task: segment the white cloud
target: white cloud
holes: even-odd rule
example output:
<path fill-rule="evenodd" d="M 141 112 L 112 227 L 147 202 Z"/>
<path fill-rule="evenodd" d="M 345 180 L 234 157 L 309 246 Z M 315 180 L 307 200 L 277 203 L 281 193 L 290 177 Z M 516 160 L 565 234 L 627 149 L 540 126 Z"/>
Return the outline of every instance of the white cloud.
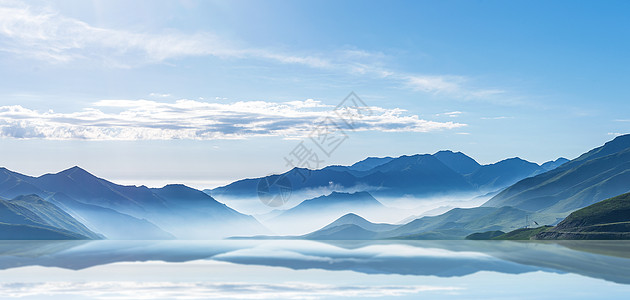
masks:
<path fill-rule="evenodd" d="M 626 135 L 628 133 L 626 133 L 610 132 L 606 134 L 608 135 L 617 137 L 618 136 Z"/>
<path fill-rule="evenodd" d="M 8 52 L 23 56 L 31 57 L 51 63 L 67 63 L 77 61 L 96 61 L 108 67 L 127 68 L 145 64 L 162 63 L 181 58 L 193 56 L 212 56 L 220 58 L 253 59 L 268 60 L 283 64 L 297 64 L 312 68 L 332 70 L 339 73 L 380 78 L 388 78 L 417 91 L 439 95 L 446 95 L 463 99 L 492 97 L 505 92 L 497 89 L 482 89 L 470 87 L 465 76 L 409 74 L 388 69 L 382 66 L 385 55 L 381 53 L 373 53 L 358 49 L 342 50 L 318 55 L 289 53 L 275 49 L 252 48 L 236 44 L 228 40 L 208 32 L 184 33 L 171 30 L 160 33 L 142 33 L 123 30 L 97 27 L 77 19 L 66 17 L 49 8 L 33 7 L 20 3 L 0 1 L 0 51 Z"/>
<path fill-rule="evenodd" d="M 441 75 L 435 75 L 431 76 L 427 75 L 393 75 L 400 77 L 405 82 L 408 87 L 415 90 L 432 94 L 444 94 L 464 99 L 481 98 L 488 98 L 505 93 L 505 91 L 497 89 L 482 89 L 469 87 L 467 83 L 468 79 L 463 76 Z"/>
<path fill-rule="evenodd" d="M 253 57 L 272 60 L 283 63 L 300 64 L 318 68 L 330 66 L 329 62 L 323 59 L 311 56 L 298 56 L 261 49 L 251 49 L 238 47 L 226 40 L 207 32 L 188 34 L 173 32 L 155 34 L 134 32 L 96 27 L 79 20 L 63 16 L 50 8 L 32 7 L 20 3 L 4 2 L 0 4 L 0 36 L 4 37 L 0 42 L 0 50 L 33 57 L 50 62 L 64 63 L 77 60 L 96 59 L 111 67 L 131 67 L 138 64 L 162 62 L 166 60 L 190 56 L 214 56 L 224 58 L 234 57 L 239 58 Z"/>
<path fill-rule="evenodd" d="M 9 106 L 0 106 L 0 136 L 12 138 L 71 139 L 100 140 L 159 140 L 182 139 L 208 140 L 217 139 L 238 139 L 254 137 L 275 136 L 294 138 L 307 136 L 317 124 L 326 118 L 330 118 L 345 130 L 351 129 L 338 115 L 331 112 L 334 107 L 313 99 L 285 102 L 245 101 L 229 103 L 205 102 L 184 99 L 173 102 L 161 102 L 150 100 L 122 100 L 102 100 L 83 110 L 67 113 L 57 113 L 52 110 L 41 112 L 17 105 Z M 427 132 L 460 128 L 467 125 L 462 123 L 433 121 L 421 119 L 416 115 L 406 114 L 405 110 L 397 108 L 391 109 L 376 107 L 369 107 L 369 114 L 361 114 L 356 108 L 346 108 L 341 115 L 346 119 L 351 115 L 355 131 L 405 132 Z"/>
<path fill-rule="evenodd" d="M 338 298 L 350 297 L 354 298 L 407 296 L 425 292 L 445 292 L 449 293 L 458 291 L 463 288 L 447 286 L 409 285 L 336 285 L 295 282 L 290 282 L 278 284 L 264 283 L 220 282 L 147 282 L 114 281 L 68 282 L 57 282 L 53 281 L 44 283 L 0 283 L 0 296 L 4 299 L 31 297 L 88 297 L 92 299 L 243 299 L 303 299 Z"/>
<path fill-rule="evenodd" d="M 455 117 L 459 117 L 459 116 L 464 113 L 460 111 L 451 111 L 453 112 L 448 112 L 436 114 L 436 116 L 442 116 Z"/>
<path fill-rule="evenodd" d="M 496 117 L 482 117 L 479 119 L 486 120 L 497 120 L 508 119 L 512 119 L 513 117 L 502 116 L 498 116 Z"/>

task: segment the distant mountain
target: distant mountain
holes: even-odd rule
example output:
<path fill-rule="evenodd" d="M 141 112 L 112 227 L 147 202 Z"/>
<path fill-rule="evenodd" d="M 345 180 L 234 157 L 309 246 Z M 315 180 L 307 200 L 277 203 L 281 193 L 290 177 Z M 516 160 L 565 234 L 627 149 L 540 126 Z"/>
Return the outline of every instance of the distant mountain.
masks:
<path fill-rule="evenodd" d="M 468 209 L 456 208 L 437 216 L 419 218 L 404 225 L 374 224 L 365 220 L 360 217 L 351 215 L 337 220 L 321 229 L 300 237 L 308 239 L 346 239 L 350 240 L 359 239 L 418 239 L 422 240 L 437 239 L 463 239 L 471 234 L 479 232 L 497 231 L 508 232 L 525 225 L 527 218 L 535 219 L 539 224 L 553 224 L 558 221 L 555 215 L 537 214 L 510 207 L 493 208 L 489 207 L 478 207 Z"/>
<path fill-rule="evenodd" d="M 549 171 L 555 169 L 568 162 L 569 162 L 569 160 L 565 158 L 561 157 L 562 158 L 559 158 L 554 161 L 549 161 L 542 164 L 541 166 L 545 171 Z"/>
<path fill-rule="evenodd" d="M 322 229 L 312 233 L 305 235 L 299 238 L 318 240 L 369 240 L 377 238 L 378 234 L 377 233 L 363 228 L 357 225 L 351 224 L 345 224 L 338 226 Z"/>
<path fill-rule="evenodd" d="M 533 177 L 524 179 L 506 189 L 489 200 L 482 206 L 489 207 L 511 206 L 530 211 L 557 213 L 567 213 L 617 195 L 630 192 L 630 134 L 618 137 L 602 146 L 592 150 L 571 161 L 565 163 L 556 169 Z"/>
<path fill-rule="evenodd" d="M 87 227 L 60 208 L 36 195 L 23 195 L 15 198 L 10 201 L 12 204 L 16 204 L 29 210 L 42 220 L 45 224 L 79 234 L 91 239 L 100 239 L 104 237 L 96 234 L 87 228 Z"/>
<path fill-rule="evenodd" d="M 420 218 L 399 227 L 394 230 L 384 233 L 388 237 L 393 237 L 411 239 L 462 239 L 471 233 L 501 230 L 505 232 L 513 230 L 525 223 L 527 217 L 530 213 L 516 208 L 510 207 L 493 208 L 487 207 L 467 208 L 469 209 L 455 208 L 441 215 L 429 217 Z M 540 215 L 536 217 L 542 224 L 555 222 L 555 218 Z"/>
<path fill-rule="evenodd" d="M 300 204 L 283 212 L 277 216 L 266 221 L 265 225 L 269 226 L 274 232 L 286 234 L 300 234 L 318 229 L 343 216 L 352 213 L 357 214 L 378 215 L 390 213 L 391 209 L 386 207 L 367 192 L 346 193 L 340 192 L 333 192 L 328 195 L 318 197 L 301 202 Z M 352 217 L 347 216 L 348 219 Z"/>
<path fill-rule="evenodd" d="M 122 186 L 97 177 L 76 166 L 54 174 L 48 174 L 38 177 L 26 176 L 0 167 L 0 196 L 10 198 L 28 193 L 37 195 L 61 207 L 92 229 L 104 234 L 107 238 L 128 239 L 151 239 L 174 238 L 171 234 L 177 232 L 183 238 L 219 238 L 234 234 L 236 229 L 243 229 L 242 234 L 263 233 L 267 230 L 252 217 L 240 213 L 218 202 L 203 192 L 180 185 L 170 185 L 160 189 L 151 189 L 144 186 Z M 111 220 L 116 220 L 120 224 L 113 224 Z"/>
<path fill-rule="evenodd" d="M 343 225 L 355 225 L 369 231 L 378 232 L 388 231 L 393 229 L 397 227 L 397 225 L 388 224 L 384 223 L 373 223 L 365 219 L 360 216 L 353 213 L 348 213 L 321 229 L 324 230 Z"/>
<path fill-rule="evenodd" d="M 179 184 L 172 184 L 158 189 L 150 189 L 154 194 L 165 200 L 166 210 L 162 211 L 153 211 L 147 216 L 159 226 L 166 229 L 179 238 L 191 239 L 206 238 L 219 238 L 246 233 L 264 233 L 269 232 L 254 217 L 242 214 L 224 204 L 220 203 L 204 192 Z"/>
<path fill-rule="evenodd" d="M 361 177 L 361 182 L 367 186 L 378 187 L 374 192 L 377 195 L 399 196 L 406 195 L 418 196 L 462 192 L 470 192 L 474 190 L 470 183 L 460 174 L 456 172 L 431 155 L 426 154 L 424 155 L 401 156 L 387 163 L 371 169 L 369 174 Z"/>
<path fill-rule="evenodd" d="M 540 166 L 535 163 L 529 162 L 519 158 L 515 157 L 498 162 L 493 164 L 481 166 L 475 171 L 467 176 L 467 178 L 474 186 L 483 191 L 492 191 L 500 189 L 513 184 L 522 179 L 542 173 L 545 171 Z"/>
<path fill-rule="evenodd" d="M 0 232 L 0 239 L 22 239 L 26 240 L 47 239 L 99 239 L 101 237 L 88 229 L 79 222 L 54 205 L 47 202 L 35 195 L 19 196 L 12 200 L 6 200 L 0 199 L 0 226 L 2 230 Z"/>
<path fill-rule="evenodd" d="M 432 154 L 402 156 L 395 158 L 388 157 L 380 158 L 371 157 L 350 166 L 331 166 L 316 170 L 296 168 L 284 173 L 265 177 L 239 180 L 225 186 L 203 191 L 215 197 L 257 197 L 259 182 L 264 179 L 268 182 L 275 182 L 280 178 L 288 182 L 294 194 L 304 191 L 318 190 L 322 192 L 359 190 L 368 191 L 376 196 L 396 197 L 405 196 L 421 197 L 442 194 L 490 192 L 502 189 L 524 178 L 545 172 L 547 170 L 536 164 L 516 158 L 502 161 L 494 164 L 481 166 L 473 159 L 460 152 L 445 151 Z M 554 164 L 547 164 L 546 168 L 552 168 Z"/>
<path fill-rule="evenodd" d="M 458 173 L 464 175 L 472 173 L 480 168 L 482 166 L 470 157 L 460 152 L 453 152 L 449 150 L 443 150 L 432 155 L 439 160 L 447 166 Z"/>
<path fill-rule="evenodd" d="M 62 193 L 54 193 L 46 199 L 63 209 L 92 230 L 102 234 L 108 239 L 125 240 L 152 240 L 173 239 L 176 237 L 167 232 L 145 219 L 140 219 L 117 211 L 113 209 L 80 202 Z"/>
<path fill-rule="evenodd" d="M 367 171 L 376 167 L 384 164 L 389 162 L 395 158 L 389 157 L 380 158 L 374 157 L 369 157 L 352 165 L 347 168 L 354 171 Z"/>
<path fill-rule="evenodd" d="M 592 240 L 607 239 L 630 239 L 630 193 L 628 193 L 599 202 L 578 210 L 572 213 L 556 226 L 535 235 L 534 239 L 588 239 Z"/>

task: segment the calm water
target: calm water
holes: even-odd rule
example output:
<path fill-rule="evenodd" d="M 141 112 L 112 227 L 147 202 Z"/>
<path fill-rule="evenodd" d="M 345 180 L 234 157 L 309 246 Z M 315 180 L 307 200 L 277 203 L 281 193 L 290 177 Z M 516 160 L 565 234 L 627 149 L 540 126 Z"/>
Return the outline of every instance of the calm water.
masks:
<path fill-rule="evenodd" d="M 627 299 L 630 292 L 630 242 L 563 242 L 559 243 L 456 241 L 336 241 L 326 242 L 304 241 L 227 241 L 70 241 L 66 242 L 0 241 L 0 299 L 286 299 L 363 299 L 367 298 L 410 299 Z"/>

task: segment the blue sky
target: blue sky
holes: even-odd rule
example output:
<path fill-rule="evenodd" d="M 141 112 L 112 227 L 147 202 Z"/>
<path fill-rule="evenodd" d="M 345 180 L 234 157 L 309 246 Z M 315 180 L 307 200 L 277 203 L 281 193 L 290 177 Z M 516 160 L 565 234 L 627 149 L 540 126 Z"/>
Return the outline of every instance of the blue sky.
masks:
<path fill-rule="evenodd" d="M 539 163 L 562 156 L 572 158 L 629 130 L 630 35 L 629 2 L 621 1 L 273 1 L 33 1 L 27 3 L 0 0 L 0 165 L 35 176 L 79 165 L 100 176 L 119 182 L 158 186 L 168 182 L 182 182 L 197 187 L 210 187 L 243 177 L 260 176 L 289 169 L 284 159 L 302 141 L 309 144 L 308 134 L 353 90 L 369 108 L 370 115 L 362 118 L 356 130 L 346 129 L 348 138 L 329 157 L 320 153 L 321 164 L 349 164 L 369 156 L 393 156 L 417 153 L 432 153 L 442 149 L 461 151 L 486 164 L 516 156 Z"/>

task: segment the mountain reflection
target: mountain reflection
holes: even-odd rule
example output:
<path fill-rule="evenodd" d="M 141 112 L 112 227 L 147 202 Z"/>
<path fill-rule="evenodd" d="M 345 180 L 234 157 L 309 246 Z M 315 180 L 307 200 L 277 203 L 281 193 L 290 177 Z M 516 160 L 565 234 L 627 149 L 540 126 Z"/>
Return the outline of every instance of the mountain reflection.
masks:
<path fill-rule="evenodd" d="M 542 243 L 537 242 L 483 241 L 332 241 L 272 240 L 258 241 L 250 240 L 240 241 L 230 240 L 208 241 L 121 241 L 104 240 L 100 241 L 0 241 L 0 270 L 34 265 L 78 270 L 94 266 L 118 262 L 139 262 L 150 261 L 183 262 L 195 260 L 213 260 L 241 264 L 283 267 L 296 270 L 306 269 L 347 270 L 369 274 L 430 275 L 444 277 L 463 276 L 482 271 L 490 271 L 511 274 L 539 271 L 559 273 L 572 273 L 630 285 L 630 242 L 616 241 L 567 241 Z"/>

